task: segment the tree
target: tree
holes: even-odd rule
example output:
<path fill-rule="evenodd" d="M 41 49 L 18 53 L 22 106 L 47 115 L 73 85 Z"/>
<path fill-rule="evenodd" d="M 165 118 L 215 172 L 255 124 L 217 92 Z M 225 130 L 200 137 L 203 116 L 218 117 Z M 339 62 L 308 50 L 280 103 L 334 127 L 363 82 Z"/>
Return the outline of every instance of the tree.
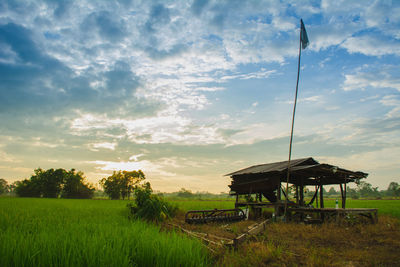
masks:
<path fill-rule="evenodd" d="M 400 195 L 400 185 L 396 182 L 391 182 L 388 187 L 387 192 L 388 195 L 390 196 L 399 197 Z"/>
<path fill-rule="evenodd" d="M 0 195 L 9 192 L 9 187 L 8 182 L 4 179 L 0 178 Z"/>
<path fill-rule="evenodd" d="M 355 189 L 349 187 L 348 186 L 346 191 L 347 193 L 350 197 L 350 198 L 355 199 L 359 199 L 360 196 L 358 191 Z"/>
<path fill-rule="evenodd" d="M 380 197 L 380 194 L 378 190 L 378 187 L 372 187 L 372 185 L 366 182 L 362 181 L 360 181 L 357 185 L 358 190 L 362 198 L 363 197 Z"/>
<path fill-rule="evenodd" d="M 68 198 L 87 199 L 92 198 L 94 193 L 95 189 L 92 185 L 86 182 L 85 179 L 83 172 L 77 171 L 79 172 L 75 172 L 75 169 L 71 169 L 70 171 L 65 173 L 64 179 L 64 183 L 61 196 L 63 198 Z"/>
<path fill-rule="evenodd" d="M 82 172 L 77 172 L 73 169 L 67 171 L 64 169 L 52 169 L 44 170 L 39 168 L 34 170 L 34 175 L 32 175 L 30 179 L 26 179 L 15 183 L 15 191 L 18 196 L 25 197 L 37 197 L 56 198 L 60 196 L 67 198 L 92 198 L 94 190 L 93 186 L 85 182 Z"/>
<path fill-rule="evenodd" d="M 66 172 L 64 169 L 60 169 L 54 170 L 55 169 L 50 169 L 46 171 L 40 168 L 34 170 L 35 174 L 31 178 L 32 181 L 37 184 L 40 189 L 41 195 L 46 198 L 57 198 L 62 190 L 62 186 L 63 182 Z"/>
<path fill-rule="evenodd" d="M 132 172 L 124 171 L 117 171 L 119 172 L 114 171 L 112 175 L 106 178 L 103 178 L 100 182 L 100 184 L 103 188 L 106 194 L 112 199 L 120 199 L 122 196 L 122 199 L 128 198 L 129 200 L 130 195 L 137 184 L 145 179 L 144 173 L 140 170 L 136 171 L 130 171 Z"/>
<path fill-rule="evenodd" d="M 329 192 L 328 190 L 327 195 L 331 195 L 329 196 L 336 195 L 337 194 L 336 189 L 335 191 L 334 187 L 330 187 Z"/>
<path fill-rule="evenodd" d="M 18 181 L 14 184 L 16 185 L 15 190 L 16 194 L 21 197 L 41 197 L 41 191 L 39 187 L 39 184 L 34 181 L 26 179 L 22 181 Z"/>
<path fill-rule="evenodd" d="M 194 195 L 191 191 L 184 188 L 181 188 L 180 191 L 179 190 L 177 196 L 183 198 L 193 198 L 194 196 Z"/>

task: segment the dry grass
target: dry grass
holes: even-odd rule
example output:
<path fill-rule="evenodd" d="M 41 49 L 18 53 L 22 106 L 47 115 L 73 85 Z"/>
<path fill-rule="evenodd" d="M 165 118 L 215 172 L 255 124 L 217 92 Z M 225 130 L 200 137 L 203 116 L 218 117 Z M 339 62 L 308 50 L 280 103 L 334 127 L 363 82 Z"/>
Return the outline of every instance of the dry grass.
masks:
<path fill-rule="evenodd" d="M 222 266 L 399 266 L 400 258 L 400 227 L 399 220 L 389 217 L 381 216 L 378 224 L 372 225 L 359 224 L 352 226 L 342 226 L 335 224 L 311 225 L 306 225 L 291 223 L 276 223 L 268 225 L 267 229 L 263 236 L 254 241 L 250 241 L 239 248 L 237 252 L 229 252 L 221 256 L 218 263 Z"/>
<path fill-rule="evenodd" d="M 178 225 L 190 231 L 197 232 L 205 233 L 218 236 L 224 238 L 233 239 L 238 235 L 247 231 L 249 226 L 255 223 L 255 221 L 247 220 L 249 221 L 243 221 L 232 223 L 218 223 L 196 224 L 189 224 L 185 223 L 185 212 L 179 211 L 177 215 L 168 223 L 170 223 Z"/>
<path fill-rule="evenodd" d="M 400 266 L 400 220 L 386 215 L 380 215 L 378 224 L 366 224 L 340 225 L 333 223 L 328 223 L 320 225 L 308 225 L 293 223 L 272 223 L 267 225 L 267 229 L 262 235 L 255 237 L 240 245 L 237 250 L 229 249 L 219 249 L 214 255 L 215 265 L 222 266 Z M 205 233 L 231 239 L 247 231 L 250 225 L 256 222 L 251 220 L 227 224 L 221 223 L 199 224 L 184 224 L 184 212 L 182 212 L 171 222 L 191 231 Z"/>

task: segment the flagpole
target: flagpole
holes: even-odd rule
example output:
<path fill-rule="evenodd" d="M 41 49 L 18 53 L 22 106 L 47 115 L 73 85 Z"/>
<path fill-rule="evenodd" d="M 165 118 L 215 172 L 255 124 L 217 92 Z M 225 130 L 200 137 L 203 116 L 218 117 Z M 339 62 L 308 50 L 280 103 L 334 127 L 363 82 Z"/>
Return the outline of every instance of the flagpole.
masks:
<path fill-rule="evenodd" d="M 298 67 L 297 78 L 295 95 L 294 102 L 292 118 L 291 131 L 290 139 L 289 152 L 287 169 L 286 192 L 285 200 L 284 213 L 284 217 L 286 221 L 287 216 L 288 196 L 288 188 L 290 173 L 290 165 L 292 148 L 293 136 L 294 125 L 296 106 L 297 102 L 298 90 L 299 79 L 300 69 L 301 49 L 301 41 L 302 27 L 300 27 L 299 42 L 299 48 Z"/>

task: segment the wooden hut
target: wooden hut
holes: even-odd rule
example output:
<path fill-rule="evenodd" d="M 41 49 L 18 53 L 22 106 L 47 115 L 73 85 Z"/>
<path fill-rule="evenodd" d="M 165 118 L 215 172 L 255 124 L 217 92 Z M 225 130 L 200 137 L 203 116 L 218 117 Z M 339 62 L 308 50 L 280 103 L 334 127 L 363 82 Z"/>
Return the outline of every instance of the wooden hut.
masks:
<path fill-rule="evenodd" d="M 368 176 L 365 172 L 347 170 L 330 164 L 320 163 L 311 157 L 291 160 L 289 170 L 290 170 L 289 183 L 295 187 L 295 201 L 290 201 L 289 205 L 292 212 L 295 208 L 299 213 L 301 209 L 319 208 L 312 211 L 319 211 L 322 213 L 329 212 L 329 209 L 324 209 L 324 204 L 323 187 L 327 185 L 339 185 L 341 193 L 341 208 L 343 211 L 346 207 L 346 185 L 351 182 L 355 182 Z M 258 208 L 265 206 L 271 206 L 275 207 L 275 212 L 277 216 L 282 215 L 285 202 L 285 192 L 282 183 L 286 186 L 288 161 L 270 163 L 252 166 L 226 175 L 231 177 L 232 181 L 229 186 L 231 190 L 231 195 L 236 195 L 235 207 L 246 206 L 251 206 Z M 316 192 L 309 203 L 305 203 L 304 190 L 306 186 L 314 186 Z M 248 202 L 239 202 L 239 195 L 252 195 L 253 193 L 256 197 L 256 201 Z M 263 202 L 263 197 L 269 201 Z"/>

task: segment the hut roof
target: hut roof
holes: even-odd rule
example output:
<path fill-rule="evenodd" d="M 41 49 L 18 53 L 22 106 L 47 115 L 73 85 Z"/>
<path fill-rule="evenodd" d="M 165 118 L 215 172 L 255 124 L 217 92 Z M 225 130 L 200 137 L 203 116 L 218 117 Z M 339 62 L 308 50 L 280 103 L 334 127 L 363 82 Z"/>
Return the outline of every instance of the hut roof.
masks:
<path fill-rule="evenodd" d="M 289 183 L 297 185 L 316 185 L 339 184 L 353 182 L 359 179 L 365 178 L 369 175 L 367 173 L 350 171 L 333 165 L 326 164 L 322 164 L 310 157 L 306 158 L 290 160 L 290 176 Z M 251 184 L 257 184 L 257 187 L 268 184 L 275 184 L 281 182 L 286 181 L 286 176 L 288 164 L 288 160 L 279 162 L 265 164 L 252 166 L 226 175 L 231 176 L 233 180 L 230 186 L 233 191 L 247 191 L 247 187 L 254 189 L 255 188 Z"/>
<path fill-rule="evenodd" d="M 282 162 L 277 162 L 258 165 L 256 165 L 246 168 L 240 170 L 232 173 L 227 174 L 224 176 L 231 176 L 247 174 L 267 173 L 270 172 L 281 172 L 287 170 L 288 165 L 288 161 L 280 161 Z M 290 161 L 290 167 L 291 169 L 296 166 L 303 166 L 301 165 L 312 166 L 318 164 L 318 162 L 313 159 L 314 158 L 309 157 L 308 158 L 296 159 Z"/>

